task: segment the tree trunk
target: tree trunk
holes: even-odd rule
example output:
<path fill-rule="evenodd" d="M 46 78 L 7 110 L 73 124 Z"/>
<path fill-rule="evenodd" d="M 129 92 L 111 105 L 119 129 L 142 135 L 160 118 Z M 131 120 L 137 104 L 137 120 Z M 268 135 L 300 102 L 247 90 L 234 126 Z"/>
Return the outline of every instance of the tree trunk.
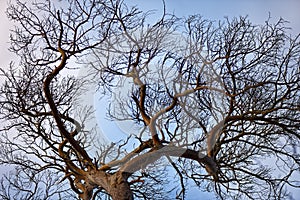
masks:
<path fill-rule="evenodd" d="M 111 196 L 113 200 L 133 200 L 133 193 L 130 188 L 130 186 L 127 180 L 129 175 L 123 172 L 119 172 L 119 171 L 114 174 L 109 174 L 102 171 L 94 171 L 87 174 L 87 176 L 88 180 L 92 182 L 95 185 L 97 185 L 103 188 Z"/>
<path fill-rule="evenodd" d="M 110 177 L 110 181 L 109 194 L 112 196 L 113 200 L 133 200 L 133 194 L 130 188 L 130 186 L 127 180 L 127 177 L 125 173 L 118 172 L 116 173 Z"/>

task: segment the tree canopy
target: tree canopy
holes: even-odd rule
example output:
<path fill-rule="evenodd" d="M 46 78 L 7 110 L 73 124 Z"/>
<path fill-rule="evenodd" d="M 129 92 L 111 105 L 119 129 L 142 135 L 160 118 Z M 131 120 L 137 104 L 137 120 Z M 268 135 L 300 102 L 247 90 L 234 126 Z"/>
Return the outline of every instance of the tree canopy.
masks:
<path fill-rule="evenodd" d="M 55 3 L 49 0 L 26 2 L 17 0 L 9 5 L 7 12 L 9 19 L 17 24 L 12 32 L 10 49 L 19 58 L 8 67 L 1 69 L 1 76 L 5 78 L 0 91 L 0 116 L 4 124 L 1 129 L 0 148 L 0 165 L 11 167 L 12 171 L 2 176 L 0 187 L 0 197 L 4 199 L 110 199 L 119 200 L 142 199 L 185 199 L 189 189 L 188 185 L 195 185 L 201 191 L 212 192 L 220 199 L 285 199 L 291 196 L 291 188 L 299 189 L 300 151 L 300 35 L 290 36 L 283 18 L 272 24 L 269 18 L 263 25 L 252 24 L 247 17 L 227 18 L 218 22 L 207 20 L 198 15 L 179 18 L 164 11 L 160 19 L 150 24 L 151 12 L 144 12 L 135 7 L 130 7 L 120 0 L 68 0 Z M 105 112 L 108 119 L 116 123 L 127 123 L 132 129 L 124 135 L 116 127 L 107 132 L 101 131 L 95 122 L 96 110 Z M 92 91 L 107 100 L 108 107 L 104 109 L 103 101 L 95 101 L 94 106 L 83 103 Z M 119 136 L 115 141 L 107 142 L 103 136 L 113 134 Z"/>

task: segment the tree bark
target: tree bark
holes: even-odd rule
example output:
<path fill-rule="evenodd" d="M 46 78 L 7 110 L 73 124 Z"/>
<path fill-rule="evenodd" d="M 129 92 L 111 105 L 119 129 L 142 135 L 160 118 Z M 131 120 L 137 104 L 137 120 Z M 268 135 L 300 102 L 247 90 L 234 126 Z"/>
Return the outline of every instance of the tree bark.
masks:
<path fill-rule="evenodd" d="M 95 171 L 91 173 L 88 173 L 88 178 L 92 183 L 101 187 L 111 196 L 113 200 L 133 200 L 133 193 L 130 188 L 129 181 L 128 183 L 128 178 L 130 174 L 122 172 L 119 171 L 113 174 L 108 174 L 102 171 Z"/>
<path fill-rule="evenodd" d="M 128 175 L 125 174 L 127 173 L 117 172 L 111 176 L 110 179 L 110 186 L 108 192 L 112 197 L 113 200 L 133 200 L 133 193 L 130 188 L 130 186 L 127 180 L 128 179 Z"/>

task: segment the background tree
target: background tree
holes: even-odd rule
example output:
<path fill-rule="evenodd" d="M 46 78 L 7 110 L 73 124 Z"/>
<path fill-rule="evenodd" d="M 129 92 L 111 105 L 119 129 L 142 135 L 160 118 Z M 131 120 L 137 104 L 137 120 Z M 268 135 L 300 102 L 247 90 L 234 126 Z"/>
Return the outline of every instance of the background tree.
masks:
<path fill-rule="evenodd" d="M 300 185 L 294 175 L 299 175 L 300 103 L 299 80 L 300 52 L 299 35 L 293 38 L 286 33 L 285 23 L 282 19 L 273 25 L 268 21 L 262 26 L 254 25 L 245 18 L 227 19 L 217 25 L 196 15 L 181 19 L 165 13 L 156 23 L 150 25 L 147 21 L 149 14 L 127 6 L 119 1 L 91 0 L 87 1 L 69 0 L 54 4 L 50 0 L 29 4 L 17 1 L 8 8 L 8 17 L 19 24 L 12 33 L 10 49 L 20 57 L 19 65 L 12 63 L 9 70 L 1 70 L 6 80 L 1 89 L 1 117 L 7 125 L 2 129 L 0 163 L 14 167 L 16 172 L 3 178 L 0 193 L 3 198 L 40 199 L 53 199 L 62 197 L 88 199 L 111 198 L 115 200 L 134 199 L 166 199 L 171 198 L 184 199 L 191 179 L 201 189 L 215 192 L 219 199 L 282 199 L 290 195 L 287 186 L 299 189 Z M 103 144 L 96 129 L 87 126 L 94 112 L 92 108 L 82 105 L 80 97 L 88 92 L 93 84 L 97 84 L 98 93 L 111 97 L 108 115 L 114 121 L 124 121 L 135 127 L 136 132 L 111 144 Z M 167 174 L 173 172 L 178 180 L 170 186 Z M 74 75 L 82 65 L 85 74 L 78 78 Z M 67 182 L 71 190 L 66 189 Z"/>

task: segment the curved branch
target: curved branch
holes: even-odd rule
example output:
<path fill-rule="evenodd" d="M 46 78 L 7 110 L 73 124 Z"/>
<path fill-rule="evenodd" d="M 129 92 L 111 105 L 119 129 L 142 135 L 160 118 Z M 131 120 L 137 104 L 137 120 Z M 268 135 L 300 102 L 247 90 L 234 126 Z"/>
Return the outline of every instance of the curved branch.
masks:
<path fill-rule="evenodd" d="M 213 159 L 203 154 L 199 151 L 192 150 L 174 146 L 170 145 L 166 146 L 162 146 L 157 150 L 153 149 L 146 153 L 138 156 L 132 159 L 123 165 L 120 169 L 120 171 L 131 174 L 143 168 L 152 163 L 153 163 L 159 159 L 163 156 L 170 156 L 190 159 L 195 161 L 199 163 L 200 164 L 204 164 L 206 169 L 209 174 L 213 176 L 216 181 L 218 180 L 217 175 L 218 169 L 217 165 Z"/>
<path fill-rule="evenodd" d="M 50 85 L 55 76 L 57 76 L 61 70 L 65 67 L 67 59 L 67 57 L 63 49 L 62 49 L 59 45 L 58 50 L 61 54 L 62 55 L 61 62 L 51 73 L 47 75 L 46 79 L 45 79 L 43 88 L 44 90 L 45 96 L 52 112 L 52 114 L 57 124 L 57 126 L 60 132 L 70 143 L 75 149 L 84 159 L 90 163 L 92 163 L 92 160 L 87 153 L 79 144 L 70 134 L 66 129 L 64 126 L 64 124 L 61 119 L 59 112 L 55 103 L 52 97 L 52 95 L 50 89 Z"/>

